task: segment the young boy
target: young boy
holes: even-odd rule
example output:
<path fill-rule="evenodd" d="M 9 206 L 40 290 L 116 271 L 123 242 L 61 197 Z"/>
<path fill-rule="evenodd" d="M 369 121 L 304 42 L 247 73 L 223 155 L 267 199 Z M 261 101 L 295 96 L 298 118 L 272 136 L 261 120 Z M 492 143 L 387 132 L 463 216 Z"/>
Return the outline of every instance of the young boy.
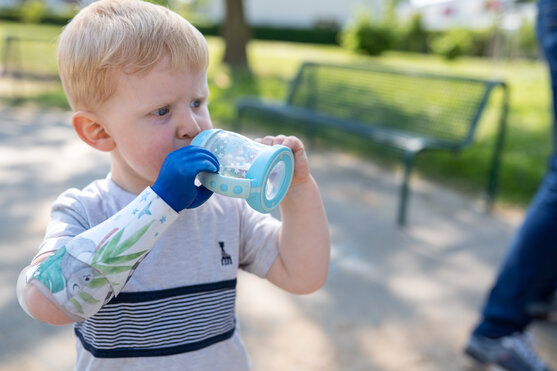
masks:
<path fill-rule="evenodd" d="M 18 298 L 25 311 L 38 320 L 57 325 L 74 322 L 77 339 L 77 370 L 100 370 L 245 370 L 250 366 L 238 331 L 234 309 L 236 278 L 239 267 L 253 273 L 292 293 L 310 293 L 321 287 L 326 280 L 329 260 L 329 238 L 326 217 L 317 186 L 310 173 L 303 145 L 297 137 L 264 137 L 261 142 L 270 145 L 280 143 L 292 149 L 296 161 L 292 186 L 281 205 L 282 223 L 271 217 L 253 211 L 244 200 L 215 195 L 194 181 L 200 171 L 218 172 L 219 163 L 209 151 L 188 144 L 200 131 L 212 128 L 207 105 L 209 92 L 206 77 L 208 50 L 203 36 L 183 18 L 165 8 L 137 0 L 100 0 L 83 9 L 62 32 L 59 43 L 59 72 L 69 102 L 73 110 L 72 124 L 79 137 L 93 148 L 111 153 L 111 171 L 105 179 L 95 181 L 82 190 L 69 189 L 55 201 L 44 241 L 31 265 L 24 269 L 18 281 Z"/>

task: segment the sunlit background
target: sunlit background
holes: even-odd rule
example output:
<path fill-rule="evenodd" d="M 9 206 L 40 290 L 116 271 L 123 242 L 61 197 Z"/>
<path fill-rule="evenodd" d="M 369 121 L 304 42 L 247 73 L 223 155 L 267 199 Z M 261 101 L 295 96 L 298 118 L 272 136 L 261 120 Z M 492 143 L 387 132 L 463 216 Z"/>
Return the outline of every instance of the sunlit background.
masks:
<path fill-rule="evenodd" d="M 241 275 L 237 314 L 256 370 L 476 370 L 461 353 L 469 332 L 477 319 L 478 310 L 509 242 L 544 173 L 551 148 L 550 92 L 547 68 L 537 46 L 535 31 L 536 2 L 504 0 L 344 0 L 189 0 L 158 1 L 189 19 L 206 37 L 210 51 L 210 109 L 214 126 L 242 131 L 247 135 L 284 132 L 300 136 L 307 143 L 313 172 L 320 185 L 330 221 L 333 246 L 330 279 L 320 292 L 303 298 L 288 295 L 251 276 Z M 71 327 L 56 328 L 31 321 L 19 308 L 15 296 L 15 280 L 20 270 L 30 261 L 42 239 L 50 205 L 59 193 L 70 187 L 83 187 L 95 178 L 104 177 L 109 168 L 109 158 L 80 143 L 69 125 L 69 108 L 57 76 L 56 39 L 63 26 L 87 1 L 47 0 L 0 0 L 0 207 L 0 370 L 70 370 L 75 358 Z M 304 127 L 278 121 L 244 122 L 238 130 L 237 102 L 248 96 L 271 102 L 284 102 L 301 65 L 306 62 L 323 63 L 506 82 L 511 92 L 495 213 L 485 214 L 483 196 L 497 134 L 502 95 L 496 91 L 488 102 L 473 143 L 458 155 L 447 151 L 424 153 L 415 163 L 408 227 L 400 230 L 395 223 L 402 169 L 400 155 L 360 136 L 334 132 L 313 137 Z M 541 324 L 534 328 L 545 359 L 556 367 L 557 328 L 550 324 Z"/>

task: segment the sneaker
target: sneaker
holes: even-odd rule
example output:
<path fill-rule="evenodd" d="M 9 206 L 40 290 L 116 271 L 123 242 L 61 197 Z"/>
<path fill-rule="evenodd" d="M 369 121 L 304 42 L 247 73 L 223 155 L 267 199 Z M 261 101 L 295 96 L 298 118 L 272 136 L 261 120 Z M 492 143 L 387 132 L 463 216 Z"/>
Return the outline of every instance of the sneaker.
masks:
<path fill-rule="evenodd" d="M 552 371 L 536 354 L 533 349 L 533 338 L 527 333 L 517 333 L 512 335 L 496 339 L 492 339 L 476 335 L 472 335 L 464 352 L 483 365 L 492 365 L 497 366 L 509 371 Z"/>

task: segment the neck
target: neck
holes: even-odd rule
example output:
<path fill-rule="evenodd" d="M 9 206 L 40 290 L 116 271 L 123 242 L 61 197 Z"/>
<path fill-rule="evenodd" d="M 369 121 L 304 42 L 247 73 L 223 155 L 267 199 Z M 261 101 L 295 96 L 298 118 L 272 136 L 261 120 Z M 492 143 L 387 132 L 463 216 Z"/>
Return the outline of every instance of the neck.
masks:
<path fill-rule="evenodd" d="M 143 179 L 136 175 L 132 168 L 122 168 L 127 165 L 121 165 L 125 162 L 116 160 L 115 157 L 120 155 L 117 151 L 113 151 L 111 154 L 112 159 L 111 164 L 111 170 L 112 180 L 120 187 L 126 191 L 137 195 L 141 193 L 145 188 L 152 185 L 147 180 Z"/>

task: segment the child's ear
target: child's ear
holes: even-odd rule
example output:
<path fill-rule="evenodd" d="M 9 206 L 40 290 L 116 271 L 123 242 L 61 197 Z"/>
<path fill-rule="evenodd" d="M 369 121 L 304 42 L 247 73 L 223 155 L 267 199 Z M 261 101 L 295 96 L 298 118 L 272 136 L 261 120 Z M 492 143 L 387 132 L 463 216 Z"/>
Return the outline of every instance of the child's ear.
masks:
<path fill-rule="evenodd" d="M 115 142 L 97 116 L 91 112 L 81 111 L 76 111 L 72 117 L 72 124 L 76 132 L 81 139 L 92 147 L 99 150 L 107 152 L 112 151 L 115 147 Z"/>

